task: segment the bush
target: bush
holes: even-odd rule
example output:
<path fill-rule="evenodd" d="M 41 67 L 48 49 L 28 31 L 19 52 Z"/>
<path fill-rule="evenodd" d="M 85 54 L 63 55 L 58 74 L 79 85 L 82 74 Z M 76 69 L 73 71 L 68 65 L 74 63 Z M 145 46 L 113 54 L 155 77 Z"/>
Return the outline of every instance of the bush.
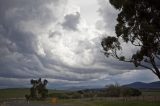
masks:
<path fill-rule="evenodd" d="M 121 88 L 117 85 L 110 85 L 106 90 L 106 96 L 113 97 L 119 97 L 121 93 L 120 90 L 121 92 Z"/>
<path fill-rule="evenodd" d="M 141 94 L 141 93 L 138 89 L 130 88 L 123 88 L 125 87 L 121 88 L 121 95 L 124 96 L 140 96 Z"/>
<path fill-rule="evenodd" d="M 140 96 L 141 94 L 141 92 L 137 89 L 124 87 L 118 86 L 118 84 L 114 85 L 110 85 L 107 89 L 106 87 L 106 96 L 110 97 L 114 97 L 127 96 Z"/>

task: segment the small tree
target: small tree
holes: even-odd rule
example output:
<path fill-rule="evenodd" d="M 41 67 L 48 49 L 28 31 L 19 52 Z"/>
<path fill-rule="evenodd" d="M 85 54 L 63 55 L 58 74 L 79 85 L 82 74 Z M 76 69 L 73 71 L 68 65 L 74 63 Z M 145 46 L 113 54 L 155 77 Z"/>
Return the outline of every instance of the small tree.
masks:
<path fill-rule="evenodd" d="M 137 89 L 133 88 L 121 87 L 121 96 L 125 97 L 130 96 L 140 96 L 141 95 L 141 91 Z"/>
<path fill-rule="evenodd" d="M 120 97 L 120 96 L 124 97 L 128 97 L 131 96 L 129 97 L 134 96 L 140 96 L 141 95 L 141 91 L 137 90 L 139 89 L 125 87 L 121 86 L 120 86 L 117 84 L 113 85 L 107 86 L 106 91 L 105 89 L 106 95 L 106 96 L 113 97 Z"/>
<path fill-rule="evenodd" d="M 38 80 L 33 80 L 33 79 L 30 81 L 32 85 L 32 87 L 30 89 L 30 95 L 27 95 L 25 96 L 27 100 L 30 99 L 45 99 L 46 98 L 48 94 L 48 90 L 47 90 L 46 86 L 48 82 L 46 79 L 42 82 L 40 77 Z"/>
<path fill-rule="evenodd" d="M 110 2 L 114 7 L 120 11 L 120 12 L 117 19 L 118 23 L 115 28 L 116 33 L 116 37 L 112 37 L 110 36 L 102 39 L 101 45 L 102 45 L 104 52 L 104 53 L 107 57 L 112 56 L 112 57 L 117 59 L 120 61 L 133 63 L 136 67 L 142 67 L 151 70 L 160 80 L 160 72 L 159 68 L 160 58 L 160 0 L 110 0 Z M 123 55 L 124 54 L 121 55 L 119 51 L 123 51 L 123 47 L 121 45 L 124 41 L 127 45 L 129 42 L 133 46 L 139 47 L 139 50 L 129 58 Z"/>
<path fill-rule="evenodd" d="M 108 88 L 106 88 L 106 91 L 107 95 L 105 96 L 114 97 L 119 97 L 121 93 L 121 87 L 117 84 L 113 85 L 108 86 Z"/>

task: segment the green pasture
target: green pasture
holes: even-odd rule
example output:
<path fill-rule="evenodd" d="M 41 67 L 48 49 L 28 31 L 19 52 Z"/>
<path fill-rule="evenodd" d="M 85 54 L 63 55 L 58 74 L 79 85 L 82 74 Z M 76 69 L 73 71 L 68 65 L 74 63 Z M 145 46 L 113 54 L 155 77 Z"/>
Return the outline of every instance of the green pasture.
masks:
<path fill-rule="evenodd" d="M 99 99 L 95 100 L 97 99 L 92 100 L 94 99 L 89 100 L 79 99 L 75 99 L 71 100 L 71 99 L 69 100 L 60 100 L 59 102 L 61 103 L 58 103 L 63 105 L 70 106 L 160 106 L 160 102 L 155 102 L 151 101 L 153 102 L 145 101 L 117 101 L 119 100 L 115 101 L 108 101 L 101 99 Z"/>
<path fill-rule="evenodd" d="M 127 101 L 115 99 L 116 100 L 108 100 L 104 98 L 102 99 L 92 98 L 88 98 L 88 99 L 83 98 L 81 99 L 58 99 L 58 104 L 64 106 L 62 105 L 71 106 L 160 106 L 160 101 L 156 101 L 144 100 L 146 101 L 138 100 L 137 101 L 135 100 Z M 25 88 L 24 89 L 16 88 L 14 89 L 0 89 L 0 100 L 2 100 L 2 101 L 6 99 L 13 98 L 24 98 L 25 94 L 29 94 L 29 89 Z M 49 90 L 49 94 L 52 94 L 53 97 L 57 97 L 57 98 L 67 94 L 69 92 L 67 91 L 51 90 Z M 142 91 L 142 96 L 160 96 L 160 91 Z M 45 101 L 33 101 L 30 103 L 47 104 L 51 104 L 51 100 L 52 96 Z"/>
<path fill-rule="evenodd" d="M 8 89 L 0 89 L 0 99 L 2 99 L 2 98 L 4 99 L 7 98 L 5 99 L 10 98 L 24 98 L 26 94 L 29 94 L 30 93 L 30 89 L 28 88 L 10 88 Z M 53 90 L 49 90 L 49 94 L 57 94 L 55 95 L 60 94 L 58 95 L 63 94 L 67 91 Z"/>
<path fill-rule="evenodd" d="M 13 98 L 24 98 L 25 94 L 29 94 L 29 89 L 25 88 L 14 88 L 10 89 L 0 89 L 0 99 L 4 99 Z"/>

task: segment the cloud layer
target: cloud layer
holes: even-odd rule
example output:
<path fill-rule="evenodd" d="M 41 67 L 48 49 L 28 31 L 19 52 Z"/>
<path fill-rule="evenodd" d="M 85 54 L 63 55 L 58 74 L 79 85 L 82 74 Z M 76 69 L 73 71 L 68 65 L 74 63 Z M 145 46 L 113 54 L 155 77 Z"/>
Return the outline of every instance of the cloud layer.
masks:
<path fill-rule="evenodd" d="M 63 23 L 62 22 L 62 27 L 67 30 L 77 31 L 78 28 L 77 27 L 80 21 L 80 14 L 81 13 L 77 12 L 73 14 L 68 14 L 63 18 L 65 19 Z"/>
<path fill-rule="evenodd" d="M 1 87 L 18 86 L 22 86 L 29 85 L 29 80 L 33 78 L 38 78 L 40 77 L 49 79 L 50 83 L 56 86 L 60 84 L 64 85 L 81 84 L 87 84 L 91 82 L 105 81 L 111 75 L 116 75 L 127 72 L 130 70 L 134 70 L 134 66 L 127 64 L 123 65 L 123 63 L 114 61 L 113 59 L 106 59 L 101 52 L 101 47 L 100 43 L 101 39 L 101 35 L 104 30 L 95 28 L 91 26 L 89 26 L 85 20 L 81 15 L 81 10 L 77 7 L 72 6 L 65 0 L 12 0 L 12 2 L 9 0 L 1 0 L 0 3 L 0 64 L 1 69 L 0 72 L 0 81 Z M 114 26 L 116 22 L 113 20 L 116 16 L 116 12 L 109 4 L 105 4 L 103 0 L 99 2 L 100 7 L 99 12 L 103 19 L 97 22 L 98 28 L 103 27 L 107 29 L 108 34 L 114 33 Z"/>

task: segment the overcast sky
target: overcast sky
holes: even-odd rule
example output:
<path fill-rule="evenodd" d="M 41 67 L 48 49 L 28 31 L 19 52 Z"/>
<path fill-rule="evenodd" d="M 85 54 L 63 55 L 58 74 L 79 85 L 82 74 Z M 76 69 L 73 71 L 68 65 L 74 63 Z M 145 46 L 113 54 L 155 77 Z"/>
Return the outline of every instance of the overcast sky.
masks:
<path fill-rule="evenodd" d="M 107 58 L 103 55 L 102 50 L 100 43 L 102 38 L 109 35 L 114 36 L 115 34 L 114 27 L 116 24 L 116 19 L 118 12 L 109 4 L 108 0 L 0 0 L 0 88 L 13 87 L 24 87 L 29 86 L 30 79 L 35 78 L 45 78 L 49 80 L 49 87 L 53 87 L 80 86 L 105 86 L 105 85 L 117 82 L 121 84 L 129 83 L 137 81 L 151 82 L 159 79 L 148 70 L 139 70 L 134 67 L 133 64 L 127 64 Z M 128 50 L 128 55 L 135 50 L 133 49 Z"/>

